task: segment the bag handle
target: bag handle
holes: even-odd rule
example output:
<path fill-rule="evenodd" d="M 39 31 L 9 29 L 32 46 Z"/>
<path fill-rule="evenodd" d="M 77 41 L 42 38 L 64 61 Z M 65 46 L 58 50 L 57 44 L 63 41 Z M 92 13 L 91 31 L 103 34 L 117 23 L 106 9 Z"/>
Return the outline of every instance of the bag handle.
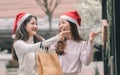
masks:
<path fill-rule="evenodd" d="M 34 75 L 38 75 L 38 67 L 37 60 L 38 62 L 37 57 L 38 50 L 36 50 L 35 53 L 35 61 L 34 70 L 33 71 Z M 41 49 L 42 47 L 43 52 L 46 53 L 45 44 L 45 40 L 44 38 L 42 42 L 41 40 L 40 47 Z"/>
<path fill-rule="evenodd" d="M 44 38 L 40 45 L 40 49 L 41 47 L 44 53 L 48 53 L 48 50 L 46 46 L 45 45 L 45 40 Z"/>

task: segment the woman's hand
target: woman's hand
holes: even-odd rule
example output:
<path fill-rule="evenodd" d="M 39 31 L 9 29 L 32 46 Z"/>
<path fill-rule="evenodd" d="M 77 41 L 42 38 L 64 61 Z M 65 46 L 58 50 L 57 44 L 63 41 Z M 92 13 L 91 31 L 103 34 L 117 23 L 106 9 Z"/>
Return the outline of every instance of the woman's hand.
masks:
<path fill-rule="evenodd" d="M 98 33 L 92 32 L 90 32 L 89 39 L 89 41 L 93 42 L 93 41 Z"/>
<path fill-rule="evenodd" d="M 62 31 L 58 34 L 60 34 L 60 40 L 63 41 L 67 38 L 65 37 L 71 32 L 69 31 Z"/>

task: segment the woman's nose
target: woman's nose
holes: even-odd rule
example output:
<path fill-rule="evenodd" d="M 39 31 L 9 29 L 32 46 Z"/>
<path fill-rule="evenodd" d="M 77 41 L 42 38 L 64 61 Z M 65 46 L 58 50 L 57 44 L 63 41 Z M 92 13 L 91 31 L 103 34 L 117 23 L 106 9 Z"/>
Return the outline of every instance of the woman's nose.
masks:
<path fill-rule="evenodd" d="M 64 25 L 59 25 L 59 28 L 62 28 L 63 26 Z"/>
<path fill-rule="evenodd" d="M 36 23 L 34 26 L 35 27 L 37 27 Z"/>
<path fill-rule="evenodd" d="M 34 28 L 38 29 L 38 26 L 36 25 L 34 25 Z"/>

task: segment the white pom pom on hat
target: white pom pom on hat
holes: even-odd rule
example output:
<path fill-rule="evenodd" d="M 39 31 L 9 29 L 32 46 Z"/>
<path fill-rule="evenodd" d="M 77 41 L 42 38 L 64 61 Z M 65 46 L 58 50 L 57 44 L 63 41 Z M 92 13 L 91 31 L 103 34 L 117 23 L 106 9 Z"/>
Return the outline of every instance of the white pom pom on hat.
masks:
<path fill-rule="evenodd" d="M 21 12 L 17 14 L 14 22 L 14 26 L 12 32 L 12 38 L 15 39 L 16 35 L 15 34 L 16 30 L 18 30 L 20 26 L 23 22 L 30 14 L 28 14 L 24 12 Z"/>
<path fill-rule="evenodd" d="M 11 39 L 13 39 L 17 38 L 16 37 L 15 33 L 14 35 L 13 33 L 11 37 L 13 38 Z"/>

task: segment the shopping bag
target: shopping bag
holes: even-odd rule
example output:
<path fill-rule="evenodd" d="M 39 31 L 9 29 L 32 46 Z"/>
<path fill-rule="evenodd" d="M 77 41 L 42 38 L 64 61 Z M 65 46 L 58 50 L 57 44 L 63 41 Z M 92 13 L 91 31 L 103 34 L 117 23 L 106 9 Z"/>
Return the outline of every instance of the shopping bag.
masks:
<path fill-rule="evenodd" d="M 38 52 L 37 55 L 37 63 L 38 71 L 38 75 L 63 75 L 62 72 L 62 71 L 58 57 L 59 56 L 55 53 L 50 53 L 48 49 L 47 51 L 44 47 L 43 52 Z"/>
<path fill-rule="evenodd" d="M 37 56 L 38 72 L 38 74 L 41 75 L 62 75 L 62 72 L 60 64 L 58 58 L 57 54 L 53 53 L 54 54 L 50 53 L 43 53 L 45 54 L 41 53 L 38 53 Z"/>

